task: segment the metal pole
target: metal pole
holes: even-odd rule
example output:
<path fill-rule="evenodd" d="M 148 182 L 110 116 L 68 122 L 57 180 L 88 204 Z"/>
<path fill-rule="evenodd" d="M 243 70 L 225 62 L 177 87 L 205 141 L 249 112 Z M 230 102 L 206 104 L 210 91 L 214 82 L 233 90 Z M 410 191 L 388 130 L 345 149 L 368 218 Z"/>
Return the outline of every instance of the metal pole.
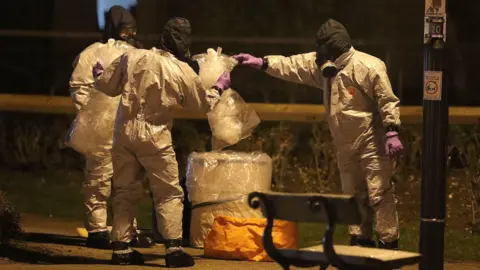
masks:
<path fill-rule="evenodd" d="M 444 269 L 444 240 L 446 197 L 446 176 L 448 117 L 448 98 L 447 91 L 444 87 L 444 55 L 446 39 L 446 0 L 426 0 L 425 18 L 424 85 L 423 110 L 422 172 L 421 195 L 420 251 L 423 257 L 420 263 L 420 270 L 435 270 Z"/>

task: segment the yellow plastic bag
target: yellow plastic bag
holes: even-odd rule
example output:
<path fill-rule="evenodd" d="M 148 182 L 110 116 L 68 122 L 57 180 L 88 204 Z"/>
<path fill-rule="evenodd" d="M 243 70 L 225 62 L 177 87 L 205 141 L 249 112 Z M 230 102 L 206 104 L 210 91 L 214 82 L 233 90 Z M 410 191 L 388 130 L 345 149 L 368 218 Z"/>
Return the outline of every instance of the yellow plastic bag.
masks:
<path fill-rule="evenodd" d="M 266 219 L 252 218 L 236 218 L 225 216 L 217 216 L 214 221 L 212 228 L 205 240 L 204 247 L 204 253 L 205 257 L 236 260 L 263 261 L 273 261 L 267 254 L 263 246 L 262 241 L 263 234 L 266 226 Z M 293 222 L 275 220 L 273 230 L 273 238 L 275 246 L 280 249 L 288 248 L 289 249 L 296 249 L 298 244 L 298 233 L 297 224 Z"/>

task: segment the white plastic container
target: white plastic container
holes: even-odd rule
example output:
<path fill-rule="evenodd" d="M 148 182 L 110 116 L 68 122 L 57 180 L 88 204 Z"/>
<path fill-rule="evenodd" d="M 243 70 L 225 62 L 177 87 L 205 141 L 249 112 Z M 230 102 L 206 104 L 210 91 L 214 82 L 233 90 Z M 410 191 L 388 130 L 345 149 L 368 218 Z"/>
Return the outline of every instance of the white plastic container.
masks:
<path fill-rule="evenodd" d="M 254 191 L 269 191 L 271 186 L 272 166 L 271 158 L 267 154 L 258 152 L 248 153 L 227 151 L 221 152 L 192 153 L 189 157 L 187 175 L 187 188 L 189 195 L 189 199 L 192 203 L 192 213 L 190 233 L 190 246 L 203 249 L 204 241 L 210 230 L 214 220 L 215 216 L 220 215 L 242 218 L 261 218 L 263 214 L 258 210 L 254 210 L 250 208 L 247 202 L 248 194 Z"/>

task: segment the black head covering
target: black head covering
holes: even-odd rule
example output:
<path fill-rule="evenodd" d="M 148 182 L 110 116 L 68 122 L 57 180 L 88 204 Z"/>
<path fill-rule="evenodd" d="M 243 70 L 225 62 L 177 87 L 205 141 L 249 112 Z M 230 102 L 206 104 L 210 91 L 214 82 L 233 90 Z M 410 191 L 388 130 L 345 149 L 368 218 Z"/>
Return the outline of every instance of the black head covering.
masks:
<path fill-rule="evenodd" d="M 333 60 L 337 59 L 342 53 L 348 52 L 352 45 L 351 39 L 346 29 L 343 25 L 333 19 L 329 19 L 321 25 L 316 35 L 317 57 L 321 56 L 328 59 Z"/>
<path fill-rule="evenodd" d="M 122 6 L 117 5 L 112 7 L 111 7 L 107 14 L 106 19 L 105 28 L 103 34 L 103 41 L 106 42 L 110 38 L 117 40 L 124 40 L 120 35 L 122 28 L 136 28 L 136 22 L 134 18 L 130 12 Z"/>
<path fill-rule="evenodd" d="M 159 41 L 158 47 L 162 49 L 171 53 L 181 61 L 185 61 L 190 58 L 190 53 L 189 49 L 191 44 L 191 24 L 186 18 L 176 17 L 169 20 L 165 25 Z"/>

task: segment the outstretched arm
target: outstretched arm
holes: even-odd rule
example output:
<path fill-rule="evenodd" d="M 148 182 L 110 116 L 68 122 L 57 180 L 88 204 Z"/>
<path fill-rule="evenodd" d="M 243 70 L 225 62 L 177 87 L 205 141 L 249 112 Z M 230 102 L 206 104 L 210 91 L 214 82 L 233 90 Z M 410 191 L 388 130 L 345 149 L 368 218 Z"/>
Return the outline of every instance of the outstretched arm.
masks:
<path fill-rule="evenodd" d="M 315 62 L 316 58 L 316 53 L 310 53 L 295 55 L 287 57 L 279 55 L 275 55 L 267 56 L 262 59 L 248 54 L 243 54 L 235 55 L 234 58 L 242 65 L 246 65 L 265 70 L 269 75 L 287 81 L 308 85 L 319 88 L 322 88 L 323 84 L 321 75 Z"/>

